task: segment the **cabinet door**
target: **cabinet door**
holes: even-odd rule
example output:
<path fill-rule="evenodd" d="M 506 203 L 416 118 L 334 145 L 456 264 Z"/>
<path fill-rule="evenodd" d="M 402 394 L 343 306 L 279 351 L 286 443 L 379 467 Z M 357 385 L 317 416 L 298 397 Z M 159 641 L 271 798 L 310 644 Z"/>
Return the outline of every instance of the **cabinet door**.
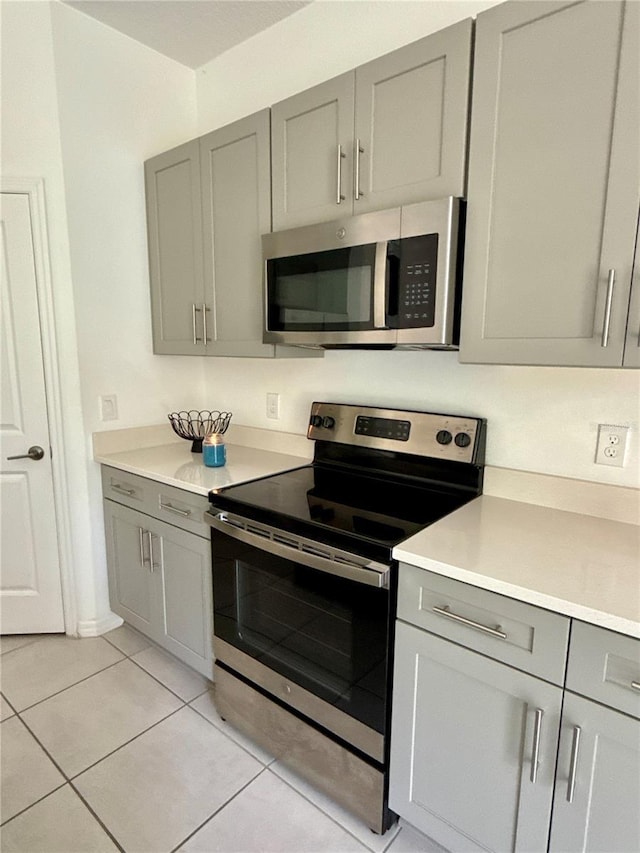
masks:
<path fill-rule="evenodd" d="M 550 850 L 559 853 L 587 852 L 600 853 L 636 853 L 640 848 L 640 721 L 567 692 L 564 703 L 558 765 L 558 775 L 554 800 Z M 576 733 L 579 729 L 579 739 L 576 744 Z M 575 775 L 575 785 L 570 784 Z"/>
<path fill-rule="evenodd" d="M 269 109 L 258 113 L 202 137 L 200 141 L 202 180 L 206 306 L 207 354 L 229 356 L 273 356 L 274 346 L 262 344 L 263 324 L 263 286 L 261 236 L 271 230 L 270 193 L 270 138 Z"/>
<path fill-rule="evenodd" d="M 537 851 L 546 850 L 549 827 L 562 693 L 561 689 L 406 624 L 397 621 L 392 722 L 390 808 L 433 839 L 450 850 Z M 539 727 L 537 777 L 532 781 L 537 719 L 542 723 Z"/>
<path fill-rule="evenodd" d="M 632 279 L 628 321 L 623 363 L 624 367 L 640 367 L 640 216 L 639 218 Z"/>
<path fill-rule="evenodd" d="M 162 591 L 159 600 L 159 642 L 170 652 L 210 679 L 213 675 L 212 637 L 213 631 L 213 611 L 210 539 L 200 537 L 164 523 L 152 521 L 153 543 L 158 550 L 156 558 L 160 572 Z"/>
<path fill-rule="evenodd" d="M 617 2 L 523 2 L 501 4 L 477 16 L 469 171 L 468 209 L 460 356 L 462 361 L 526 364 L 621 366 L 625 332 L 639 196 L 638 20 L 640 4 Z"/>
<path fill-rule="evenodd" d="M 155 606 L 153 585 L 154 581 L 149 562 L 149 538 L 147 533 L 149 517 L 109 500 L 104 500 L 104 510 L 108 574 L 111 608 L 132 625 L 148 636 L 156 638 L 154 611 Z"/>
<path fill-rule="evenodd" d="M 354 73 L 350 72 L 305 91 L 273 106 L 271 110 L 272 128 L 272 161 L 273 229 L 280 230 L 335 219 L 352 213 L 352 185 L 354 98 Z"/>
<path fill-rule="evenodd" d="M 202 323 L 203 283 L 202 226 L 199 147 L 195 140 L 150 159 L 145 164 L 147 222 L 154 352 L 161 354 L 204 354 Z"/>
<path fill-rule="evenodd" d="M 357 213 L 451 195 L 464 197 L 471 54 L 472 20 L 468 19 L 357 68 L 355 98 L 355 137 L 359 144 L 359 185 L 353 212 Z"/>

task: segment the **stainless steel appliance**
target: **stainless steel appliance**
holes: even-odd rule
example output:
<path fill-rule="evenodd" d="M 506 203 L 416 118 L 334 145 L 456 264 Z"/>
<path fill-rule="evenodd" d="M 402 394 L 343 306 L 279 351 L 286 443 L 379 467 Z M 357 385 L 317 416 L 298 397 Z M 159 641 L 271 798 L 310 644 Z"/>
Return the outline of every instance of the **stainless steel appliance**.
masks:
<path fill-rule="evenodd" d="M 308 437 L 316 441 L 312 464 L 210 494 L 208 521 L 212 529 L 216 703 L 220 714 L 379 832 L 384 832 L 396 817 L 387 808 L 392 661 L 397 565 L 392 558 L 393 546 L 477 496 L 482 488 L 485 430 L 483 419 L 327 403 L 312 403 Z"/>
<path fill-rule="evenodd" d="M 459 333 L 459 302 L 458 257 L 461 250 L 461 200 L 452 197 L 424 202 L 262 236 L 265 267 L 265 342 L 328 348 L 362 347 L 387 348 L 457 348 Z"/>

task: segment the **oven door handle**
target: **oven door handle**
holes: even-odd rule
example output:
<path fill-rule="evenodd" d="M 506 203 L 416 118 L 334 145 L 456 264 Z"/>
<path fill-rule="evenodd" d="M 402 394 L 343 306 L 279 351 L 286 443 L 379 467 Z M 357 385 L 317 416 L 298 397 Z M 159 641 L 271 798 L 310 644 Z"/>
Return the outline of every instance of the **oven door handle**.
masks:
<path fill-rule="evenodd" d="M 313 541 L 292 535 L 266 525 L 253 523 L 239 517 L 220 512 L 215 515 L 205 511 L 205 519 L 207 524 L 233 538 L 262 550 L 320 571 L 368 585 L 380 588 L 388 588 L 389 582 L 390 566 L 363 558 L 357 565 L 358 558 L 351 554 L 337 549 L 330 549 L 336 559 L 325 557 L 313 552 L 314 547 L 319 548 Z M 255 534 L 242 525 L 248 525 L 261 532 Z M 281 541 L 276 541 L 273 537 L 281 537 Z"/>

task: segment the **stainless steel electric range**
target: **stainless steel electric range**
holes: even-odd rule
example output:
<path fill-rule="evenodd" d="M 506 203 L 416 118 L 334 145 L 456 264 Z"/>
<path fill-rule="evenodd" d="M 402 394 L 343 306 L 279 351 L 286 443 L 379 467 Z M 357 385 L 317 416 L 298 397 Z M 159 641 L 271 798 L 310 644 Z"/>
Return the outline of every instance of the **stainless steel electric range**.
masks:
<path fill-rule="evenodd" d="M 392 547 L 481 494 L 486 423 L 480 418 L 313 402 L 307 437 L 315 441 L 313 462 L 307 466 L 211 493 L 208 519 L 212 532 L 216 703 L 219 714 L 367 823 L 375 832 L 384 832 L 396 818 L 387 806 L 394 617 L 396 604 L 397 565 L 392 558 Z"/>

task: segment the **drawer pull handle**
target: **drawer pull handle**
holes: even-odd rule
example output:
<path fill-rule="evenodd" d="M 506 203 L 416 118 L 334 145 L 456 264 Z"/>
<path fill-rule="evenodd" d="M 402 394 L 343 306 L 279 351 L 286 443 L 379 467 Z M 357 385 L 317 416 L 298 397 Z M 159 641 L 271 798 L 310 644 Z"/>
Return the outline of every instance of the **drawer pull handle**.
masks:
<path fill-rule="evenodd" d="M 112 484 L 111 486 L 112 490 L 125 495 L 130 496 L 135 496 L 135 489 L 130 489 L 125 487 L 118 484 Z"/>
<path fill-rule="evenodd" d="M 542 721 L 544 713 L 543 709 L 537 708 L 535 714 L 535 720 L 533 736 L 533 741 L 531 765 L 530 780 L 532 784 L 535 784 L 537 780 L 538 769 Z"/>
<path fill-rule="evenodd" d="M 160 509 L 169 511 L 181 516 L 186 517 L 190 517 L 191 513 L 191 510 L 184 510 L 174 506 L 172 504 L 160 502 Z"/>
<path fill-rule="evenodd" d="M 447 605 L 444 607 L 433 606 L 432 610 L 439 615 L 443 616 L 472 628 L 476 629 L 495 637 L 502 639 L 507 639 L 507 634 L 500 630 L 500 624 L 493 628 L 463 617 L 450 611 L 449 606 Z"/>
<path fill-rule="evenodd" d="M 631 684 L 632 689 L 639 691 L 640 691 L 640 682 L 634 681 L 632 681 Z"/>
<path fill-rule="evenodd" d="M 573 802 L 576 784 L 578 760 L 581 732 L 581 727 L 575 726 L 573 730 L 573 738 L 571 754 L 569 775 L 566 799 L 569 804 Z"/>

